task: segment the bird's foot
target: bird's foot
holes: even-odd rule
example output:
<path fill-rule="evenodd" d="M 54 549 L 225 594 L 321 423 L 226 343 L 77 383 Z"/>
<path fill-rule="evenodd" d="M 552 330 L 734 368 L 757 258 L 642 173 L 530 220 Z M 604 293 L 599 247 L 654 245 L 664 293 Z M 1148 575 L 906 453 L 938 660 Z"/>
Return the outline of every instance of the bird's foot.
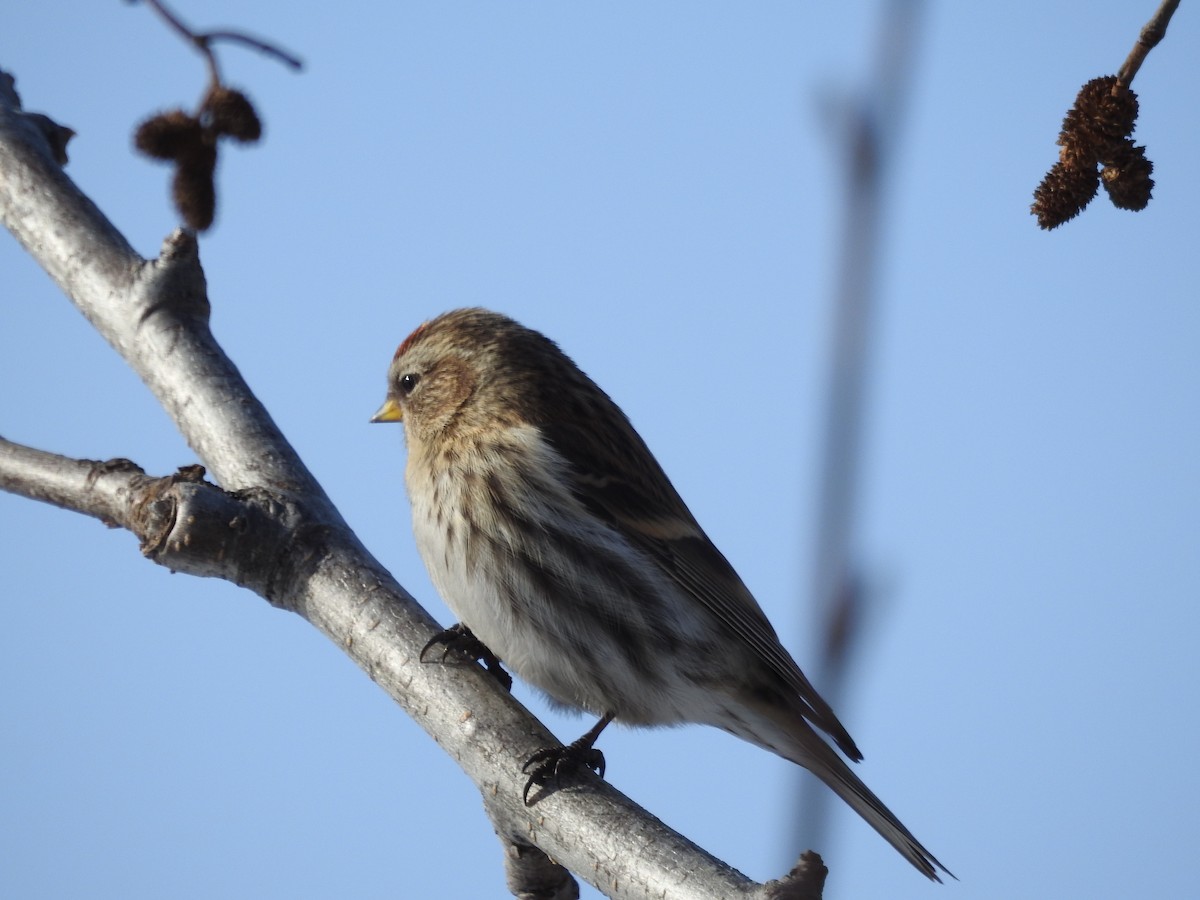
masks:
<path fill-rule="evenodd" d="M 603 753 L 593 746 L 599 734 L 615 718 L 611 712 L 604 716 L 583 736 L 569 745 L 545 748 L 534 753 L 523 766 L 522 772 L 530 776 L 523 792 L 523 802 L 530 807 L 530 790 L 549 786 L 556 788 L 562 776 L 589 770 L 603 779 L 605 772 L 605 759 Z M 545 794 L 539 792 L 534 802 Z"/>
<path fill-rule="evenodd" d="M 452 627 L 441 631 L 428 641 L 419 654 L 419 661 L 425 662 L 426 654 L 437 645 L 443 648 L 439 662 L 446 662 L 447 658 L 453 654 L 477 662 L 483 663 L 491 675 L 507 690 L 511 690 L 512 676 L 502 667 L 500 659 L 476 637 L 466 625 L 459 623 Z"/>
<path fill-rule="evenodd" d="M 530 794 L 533 789 L 548 786 L 557 787 L 562 776 L 577 773 L 585 769 L 591 770 L 603 779 L 605 768 L 605 760 L 602 752 L 589 746 L 583 746 L 578 741 L 566 746 L 545 748 L 532 755 L 523 767 L 522 772 L 530 775 L 523 792 L 523 800 L 526 806 L 531 806 Z M 533 802 L 545 794 L 540 792 Z"/>

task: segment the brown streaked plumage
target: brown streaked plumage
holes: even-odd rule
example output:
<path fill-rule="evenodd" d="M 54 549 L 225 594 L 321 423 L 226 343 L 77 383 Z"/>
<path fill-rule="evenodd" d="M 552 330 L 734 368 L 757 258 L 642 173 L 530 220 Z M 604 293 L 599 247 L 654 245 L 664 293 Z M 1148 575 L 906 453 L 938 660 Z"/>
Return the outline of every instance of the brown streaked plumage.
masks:
<path fill-rule="evenodd" d="M 372 421 L 404 421 L 408 456 L 406 475 L 418 548 L 438 590 L 472 635 L 519 676 L 560 705 L 585 710 L 602 718 L 577 744 L 536 754 L 528 790 L 552 779 L 565 759 L 603 769 L 603 759 L 591 744 L 611 719 L 633 725 L 713 724 L 813 771 L 926 876 L 947 871 L 855 775 L 836 750 L 855 762 L 862 756 L 851 737 L 782 645 L 756 600 L 705 534 L 625 415 L 552 341 L 505 316 L 478 308 L 451 311 L 420 326 L 400 345 L 388 373 L 388 399 Z"/>

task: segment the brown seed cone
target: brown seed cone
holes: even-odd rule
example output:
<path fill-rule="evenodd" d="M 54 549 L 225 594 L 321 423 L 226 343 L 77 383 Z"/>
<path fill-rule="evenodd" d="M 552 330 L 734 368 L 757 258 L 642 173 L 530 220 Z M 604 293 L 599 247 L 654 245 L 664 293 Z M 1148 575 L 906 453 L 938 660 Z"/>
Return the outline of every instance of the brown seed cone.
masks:
<path fill-rule="evenodd" d="M 180 108 L 158 114 L 142 122 L 135 131 L 134 145 L 141 152 L 156 159 L 173 160 L 196 152 L 203 144 L 203 130 L 198 120 Z"/>
<path fill-rule="evenodd" d="M 200 149 L 179 161 L 172 183 L 173 198 L 177 210 L 186 225 L 196 231 L 203 231 L 210 227 L 214 219 L 216 198 L 214 178 L 217 155 L 215 145 L 206 142 Z"/>
<path fill-rule="evenodd" d="M 206 116 L 208 125 L 214 132 L 231 137 L 242 142 L 255 142 L 260 139 L 262 132 L 261 122 L 252 104 L 241 91 L 219 86 L 209 92 L 202 105 L 202 115 Z"/>
<path fill-rule="evenodd" d="M 1104 161 L 1105 165 L 1101 173 L 1101 180 L 1113 204 L 1118 208 L 1139 211 L 1145 208 L 1151 198 L 1154 182 L 1151 176 L 1154 164 L 1145 157 L 1145 148 L 1126 140 L 1119 153 Z"/>
<path fill-rule="evenodd" d="M 1031 212 L 1036 216 L 1040 227 L 1047 230 L 1055 228 L 1078 215 L 1098 192 L 1099 177 L 1093 164 L 1085 168 L 1079 168 L 1060 161 L 1053 166 L 1035 191 Z"/>
<path fill-rule="evenodd" d="M 1074 105 L 1065 116 L 1058 142 L 1063 148 L 1063 161 L 1081 168 L 1113 154 L 1117 146 L 1132 133 L 1138 112 L 1137 94 L 1126 88 L 1117 88 L 1116 76 L 1106 76 L 1090 80 L 1080 90 Z"/>

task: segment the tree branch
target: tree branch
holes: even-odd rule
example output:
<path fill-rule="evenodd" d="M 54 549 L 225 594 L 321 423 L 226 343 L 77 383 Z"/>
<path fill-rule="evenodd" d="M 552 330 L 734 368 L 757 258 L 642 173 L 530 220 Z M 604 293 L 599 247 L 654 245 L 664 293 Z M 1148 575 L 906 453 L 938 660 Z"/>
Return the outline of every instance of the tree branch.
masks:
<path fill-rule="evenodd" d="M 824 884 L 829 871 L 819 855 L 811 851 L 807 851 L 801 855 L 797 864 L 784 879 L 770 882 L 766 885 L 766 900 L 821 900 Z"/>
<path fill-rule="evenodd" d="M 813 630 L 819 637 L 813 681 L 821 685 L 824 698 L 836 709 L 842 709 L 857 651 L 881 610 L 877 598 L 867 589 L 861 560 L 859 511 L 860 471 L 878 296 L 877 273 L 882 252 L 886 176 L 893 157 L 912 83 L 923 11 L 921 0 L 894 0 L 884 5 L 872 83 L 857 97 L 847 96 L 837 113 L 837 158 L 846 164 L 844 187 L 846 215 L 840 233 L 827 392 L 817 496 L 811 606 L 815 615 Z M 819 841 L 827 834 L 832 795 L 818 780 L 803 777 L 799 782 L 795 835 L 806 841 Z"/>
<path fill-rule="evenodd" d="M 204 482 L 198 466 L 156 479 L 129 462 L 72 460 L 0 440 L 0 488 L 87 514 L 136 533 L 148 558 L 178 571 L 226 579 L 249 588 L 277 606 L 297 612 L 339 646 L 454 758 L 479 789 L 509 856 L 509 885 L 516 895 L 571 897 L 570 869 L 612 897 L 732 898 L 762 896 L 764 889 L 679 835 L 598 778 L 552 793 L 528 810 L 521 801 L 523 760 L 554 740 L 547 730 L 480 668 L 419 664 L 419 653 L 438 625 L 363 547 L 210 334 L 209 304 L 194 235 L 178 230 L 165 241 L 160 259 L 145 261 L 61 170 L 42 131 L 22 111 L 10 78 L 0 72 L 0 219 L 149 387 L 221 487 Z"/>
<path fill-rule="evenodd" d="M 292 582 L 291 565 L 305 543 L 303 530 L 308 518 L 302 505 L 293 498 L 254 488 L 233 494 L 204 481 L 202 466 L 188 466 L 167 477 L 150 477 L 138 466 L 125 458 L 105 461 L 77 460 L 25 446 L 0 438 L 0 489 L 95 517 L 110 527 L 122 527 L 137 536 L 143 555 L 173 571 L 204 577 L 216 577 L 247 587 L 279 606 L 288 595 L 277 588 Z"/>
<path fill-rule="evenodd" d="M 1140 32 L 1138 38 L 1118 73 L 1118 83 L 1124 87 L 1130 85 L 1149 52 L 1165 37 L 1168 24 L 1179 5 L 1179 0 L 1164 0 Z"/>
<path fill-rule="evenodd" d="M 214 83 L 220 82 L 220 68 L 211 44 L 217 41 L 225 41 L 241 44 L 276 59 L 294 70 L 302 69 L 303 63 L 299 58 L 277 46 L 239 31 L 225 30 L 206 32 L 197 32 L 185 25 L 181 19 L 160 0 L 146 0 L 147 4 L 174 31 L 202 55 L 209 70 L 210 80 Z"/>

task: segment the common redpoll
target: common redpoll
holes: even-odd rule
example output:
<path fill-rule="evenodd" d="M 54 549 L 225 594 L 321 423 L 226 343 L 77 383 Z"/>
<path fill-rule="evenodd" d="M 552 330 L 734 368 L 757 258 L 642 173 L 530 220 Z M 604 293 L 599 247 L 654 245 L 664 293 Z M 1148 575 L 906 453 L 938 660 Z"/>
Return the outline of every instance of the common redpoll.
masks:
<path fill-rule="evenodd" d="M 809 769 L 838 794 L 919 870 L 934 880 L 945 869 L 850 769 L 814 726 L 854 762 L 862 758 L 851 737 L 779 641 L 758 603 L 697 523 L 646 445 L 614 402 L 547 337 L 493 311 L 466 309 L 449 312 L 421 325 L 401 344 L 389 369 L 387 398 L 372 422 L 404 422 L 407 451 L 406 479 L 417 545 L 435 585 L 462 625 L 434 639 L 456 647 L 477 640 L 475 655 L 495 667 L 496 657 L 557 704 L 601 716 L 596 726 L 571 746 L 540 751 L 525 768 L 534 770 L 525 793 L 556 778 L 562 766 L 585 764 L 603 773 L 603 757 L 592 745 L 610 720 L 632 725 L 712 724 Z"/>

